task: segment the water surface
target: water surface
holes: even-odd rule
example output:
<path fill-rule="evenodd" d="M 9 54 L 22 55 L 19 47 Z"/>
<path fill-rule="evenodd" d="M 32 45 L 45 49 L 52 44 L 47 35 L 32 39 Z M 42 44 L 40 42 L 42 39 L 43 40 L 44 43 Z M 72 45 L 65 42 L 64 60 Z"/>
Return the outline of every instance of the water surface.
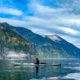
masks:
<path fill-rule="evenodd" d="M 35 66 L 37 65 L 30 64 L 32 65 L 28 65 L 25 63 L 24 65 L 23 61 L 16 61 L 10 60 L 12 61 L 8 60 L 0 60 L 0 80 L 80 80 L 80 62 L 78 61 L 73 60 L 67 61 L 63 60 L 65 61 L 61 61 L 61 64 L 63 65 L 59 66 L 55 66 L 51 65 L 51 62 L 54 62 L 54 60 L 49 60 L 45 62 L 47 62 L 49 61 L 50 62 L 50 66 L 49 63 L 47 64 L 49 65 L 41 65 L 37 67 Z"/>

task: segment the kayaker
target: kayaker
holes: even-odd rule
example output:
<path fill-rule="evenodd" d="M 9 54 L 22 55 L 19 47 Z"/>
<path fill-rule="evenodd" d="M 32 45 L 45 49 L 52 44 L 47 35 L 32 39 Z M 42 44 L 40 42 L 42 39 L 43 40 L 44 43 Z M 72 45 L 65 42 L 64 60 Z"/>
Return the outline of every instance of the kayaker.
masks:
<path fill-rule="evenodd" d="M 40 62 L 38 58 L 36 58 L 36 63 L 35 61 L 36 66 L 35 64 L 36 70 L 36 74 L 38 77 L 39 70 L 39 66 Z"/>
<path fill-rule="evenodd" d="M 39 65 L 40 63 L 40 62 L 38 58 L 36 58 L 36 63 L 34 64 Z"/>

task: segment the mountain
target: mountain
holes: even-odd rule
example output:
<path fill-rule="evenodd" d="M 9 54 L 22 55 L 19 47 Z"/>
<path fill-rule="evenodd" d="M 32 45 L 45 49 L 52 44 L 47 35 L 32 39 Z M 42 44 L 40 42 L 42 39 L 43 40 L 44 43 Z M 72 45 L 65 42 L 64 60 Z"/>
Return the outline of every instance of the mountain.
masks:
<path fill-rule="evenodd" d="M 45 35 L 44 37 L 40 35 L 34 33 L 30 30 L 26 29 L 22 27 L 15 27 L 8 24 L 5 25 L 7 26 L 13 30 L 15 32 L 21 36 L 25 39 L 29 41 L 34 47 L 35 45 L 35 48 L 37 52 L 38 57 L 41 58 L 57 58 L 55 59 L 61 58 L 59 59 L 65 58 L 69 59 L 70 58 L 80 58 L 80 49 L 75 46 L 72 44 L 68 42 L 59 36 L 57 35 Z"/>
<path fill-rule="evenodd" d="M 15 31 L 25 38 L 26 39 L 27 39 L 35 46 L 38 53 L 40 57 L 50 58 L 48 57 L 55 58 L 80 58 L 80 49 L 75 46 L 72 44 L 68 42 L 59 36 L 57 35 L 45 35 L 44 37 L 40 35 L 36 34 L 29 30 L 22 27 L 15 27 Z"/>
<path fill-rule="evenodd" d="M 0 56 L 4 57 L 9 56 L 13 53 L 15 54 L 13 55 L 17 54 L 21 55 L 22 54 L 27 54 L 25 55 L 30 54 L 35 54 L 36 52 L 34 48 L 31 43 L 27 40 L 27 37 L 26 39 L 24 38 L 13 29 L 13 27 L 9 27 L 11 26 L 5 23 L 0 23 Z M 10 55 L 10 53 L 11 53 L 11 54 Z"/>

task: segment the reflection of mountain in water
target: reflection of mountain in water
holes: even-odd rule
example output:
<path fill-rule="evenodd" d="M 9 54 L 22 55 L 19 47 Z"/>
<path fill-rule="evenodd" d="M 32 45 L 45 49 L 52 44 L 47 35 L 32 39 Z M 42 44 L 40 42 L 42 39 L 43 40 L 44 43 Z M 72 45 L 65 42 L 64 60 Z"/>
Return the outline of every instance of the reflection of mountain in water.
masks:
<path fill-rule="evenodd" d="M 77 80 L 75 79 L 79 80 L 80 78 L 79 73 L 80 75 L 80 62 L 79 65 L 76 65 L 76 62 L 72 61 L 70 62 L 70 61 L 66 63 L 70 63 L 74 64 L 74 66 L 68 65 L 67 67 L 66 65 L 61 67 L 56 67 L 47 65 L 45 66 L 46 65 L 41 65 L 39 66 L 39 70 L 37 74 L 36 71 L 36 67 L 34 66 L 27 66 L 25 65 L 21 66 L 23 65 L 19 66 L 17 65 L 15 66 L 8 61 L 6 60 L 0 60 L 0 80 Z M 64 63 L 65 65 L 65 62 Z"/>
<path fill-rule="evenodd" d="M 37 56 L 40 58 L 57 58 L 55 59 L 59 58 L 61 59 L 62 58 L 77 58 L 75 57 L 79 58 L 80 56 L 80 49 L 79 49 L 70 43 L 63 39 L 57 35 L 48 35 L 43 37 L 37 34 L 36 34 L 29 30 L 21 27 L 14 27 L 6 23 L 1 23 L 0 26 L 0 52 L 3 54 L 1 54 L 2 56 L 7 55 L 7 57 L 11 58 L 11 55 L 15 57 L 16 56 L 20 57 L 24 55 L 25 56 L 30 56 L 30 54 L 34 55 L 36 52 L 37 50 Z M 34 46 L 36 47 L 33 47 Z M 26 54 L 28 55 L 25 55 Z"/>

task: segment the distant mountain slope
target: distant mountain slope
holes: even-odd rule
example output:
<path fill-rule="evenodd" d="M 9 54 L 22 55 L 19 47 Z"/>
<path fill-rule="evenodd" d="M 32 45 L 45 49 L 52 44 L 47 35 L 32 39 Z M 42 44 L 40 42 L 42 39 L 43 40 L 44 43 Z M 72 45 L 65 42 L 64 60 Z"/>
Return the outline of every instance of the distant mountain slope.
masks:
<path fill-rule="evenodd" d="M 17 53 L 22 53 L 20 52 L 27 54 L 27 53 L 31 54 L 35 54 L 35 50 L 31 43 L 26 39 L 28 38 L 25 39 L 20 35 L 13 30 L 13 28 L 10 28 L 8 25 L 8 24 L 3 23 L 5 24 L 1 23 L 0 23 L 0 55 L 5 56 L 10 52 L 8 51 L 15 51 Z"/>
<path fill-rule="evenodd" d="M 36 34 L 29 30 L 22 27 L 15 27 L 16 31 L 25 38 L 29 38 L 28 39 L 32 44 L 36 46 L 37 50 L 40 54 L 42 56 L 44 56 L 48 58 L 49 57 L 57 58 L 55 57 L 60 58 L 64 57 L 63 58 L 69 57 L 73 57 L 71 58 L 75 57 L 79 58 L 80 56 L 80 49 L 79 49 L 72 44 L 61 38 L 60 36 L 56 35 L 46 35 L 45 37 L 39 36 L 41 35 Z"/>
<path fill-rule="evenodd" d="M 11 26 L 7 24 L 5 25 L 9 26 L 12 30 L 13 28 L 13 32 L 14 31 L 23 37 L 31 42 L 35 47 L 37 51 L 37 55 L 38 54 L 40 58 L 57 58 L 55 59 L 60 58 L 68 58 L 66 59 L 71 58 L 80 58 L 80 49 L 76 47 L 72 44 L 68 42 L 59 36 L 57 35 L 47 35 L 43 37 L 37 34 L 36 34 L 29 30 L 22 27 L 17 27 Z"/>

